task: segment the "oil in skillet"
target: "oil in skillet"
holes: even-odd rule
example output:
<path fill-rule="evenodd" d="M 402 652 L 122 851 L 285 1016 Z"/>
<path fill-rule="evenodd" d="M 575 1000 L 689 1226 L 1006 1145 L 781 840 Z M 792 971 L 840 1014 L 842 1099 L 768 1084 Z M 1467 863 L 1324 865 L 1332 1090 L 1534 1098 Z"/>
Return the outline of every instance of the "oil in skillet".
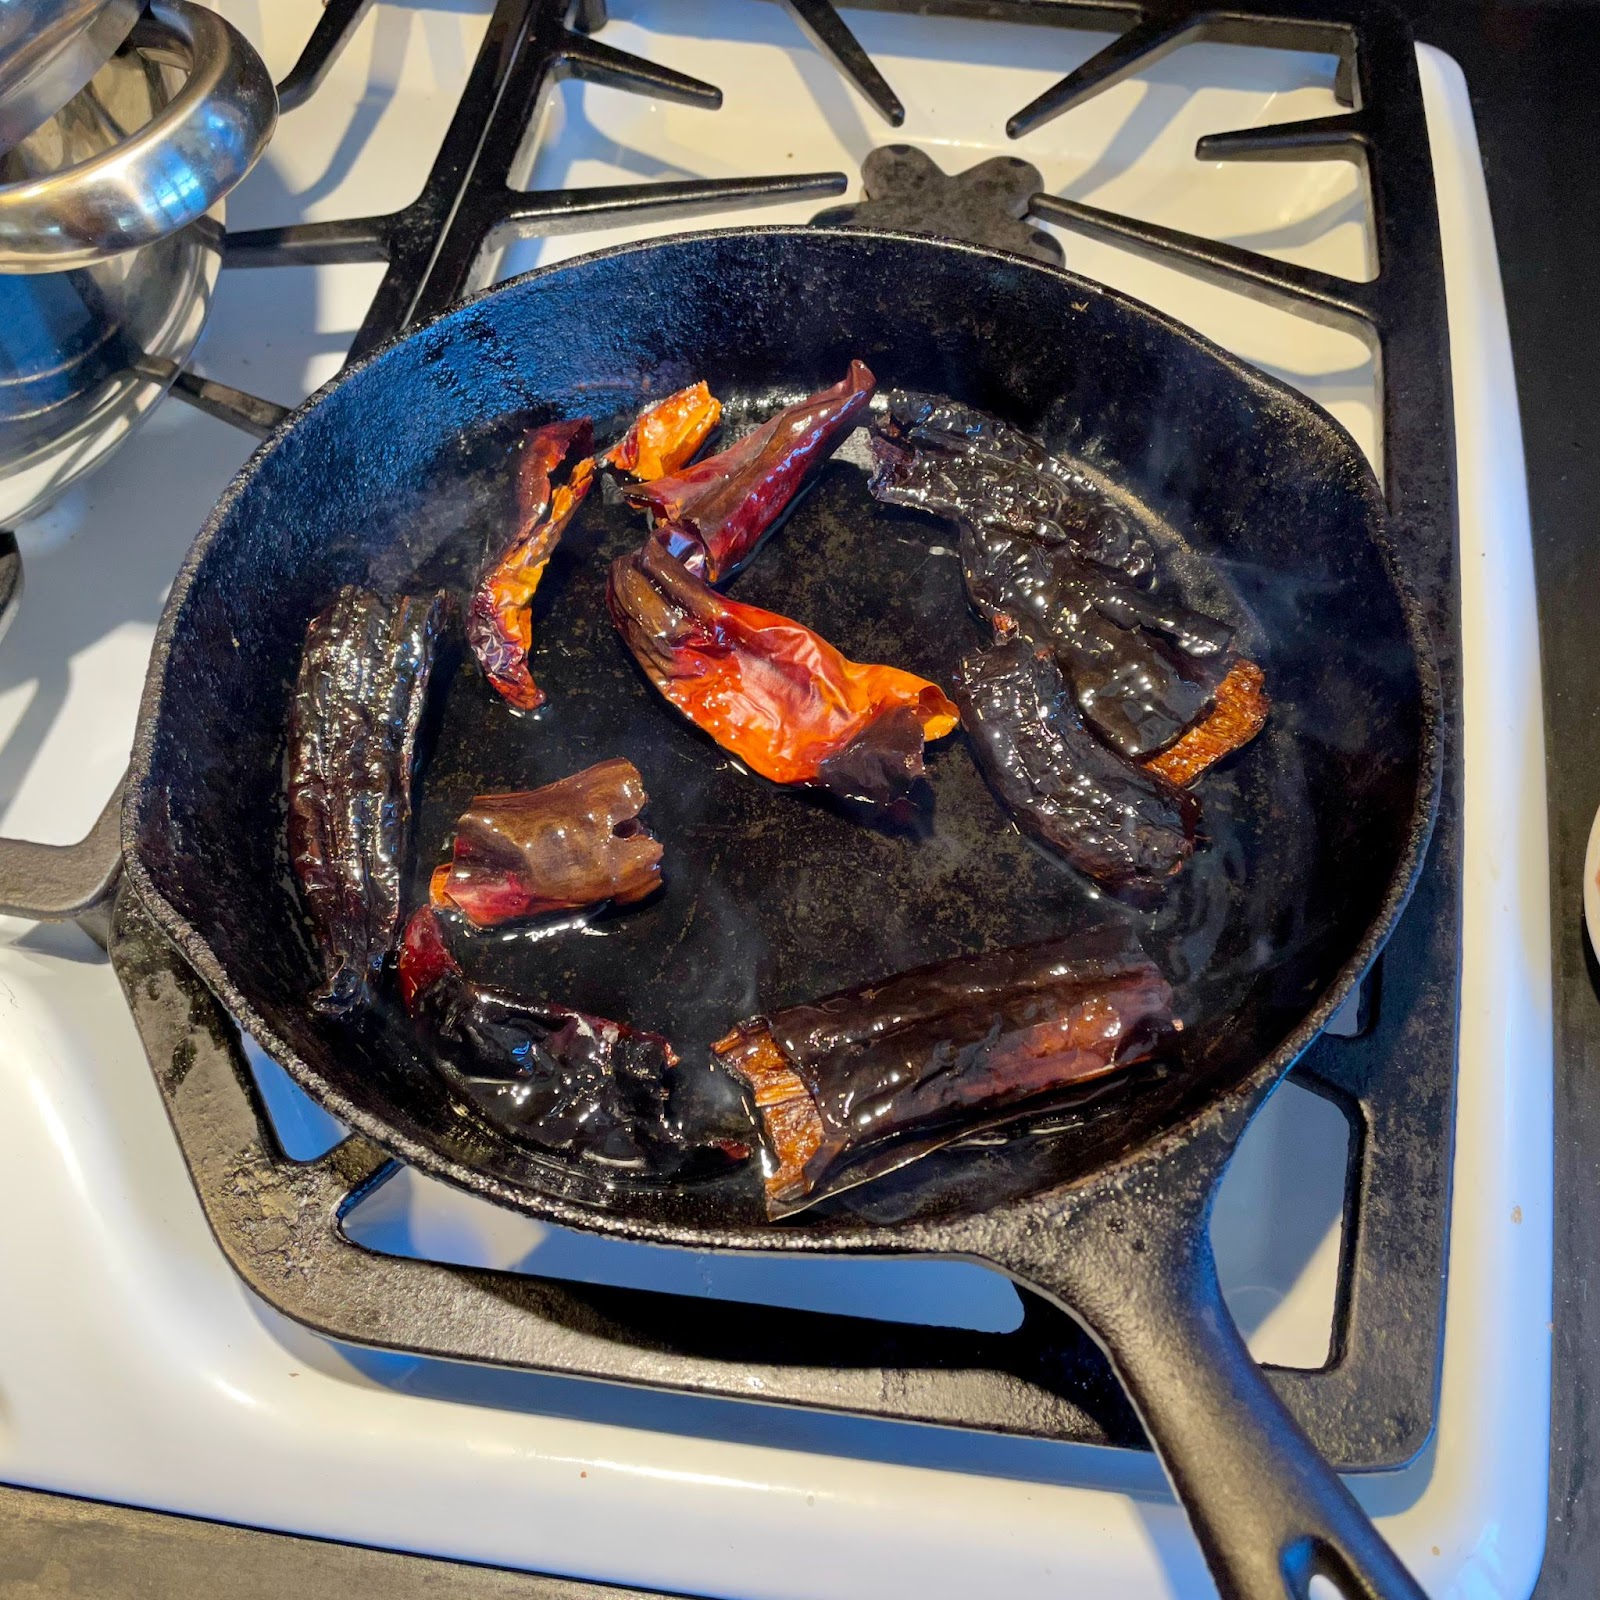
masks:
<path fill-rule="evenodd" d="M 450 685 L 440 739 L 424 777 L 415 893 L 474 793 L 539 785 L 612 755 L 626 754 L 644 773 L 653 827 L 666 844 L 666 891 L 645 905 L 586 919 L 566 937 L 495 939 L 474 950 L 478 977 L 666 1033 L 692 1064 L 733 1019 L 970 950 L 1024 942 L 1110 921 L 1128 921 L 1179 988 L 1217 1006 L 1251 980 L 1256 943 L 1236 913 L 1245 865 L 1257 852 L 1260 780 L 1292 790 L 1297 771 L 1279 758 L 1246 762 L 1206 779 L 1206 843 L 1152 915 L 1126 910 L 1018 834 L 978 774 L 959 734 L 930 748 L 926 802 L 912 826 L 874 825 L 827 800 L 755 779 L 659 699 L 615 636 L 603 599 L 609 560 L 636 545 L 644 528 L 636 515 L 596 494 L 573 522 L 535 600 L 533 669 L 550 702 L 532 717 L 515 718 L 466 664 Z M 809 624 L 854 659 L 886 661 L 947 684 L 960 654 L 982 639 L 941 527 L 873 504 L 858 468 L 836 460 L 729 592 Z M 1250 634 L 1249 620 L 1214 569 L 1188 552 L 1170 530 L 1145 520 L 1167 574 L 1188 600 Z M 494 514 L 492 494 L 476 507 L 479 525 L 460 532 L 421 577 L 466 583 Z M 504 472 L 504 440 L 484 440 L 485 473 Z"/>

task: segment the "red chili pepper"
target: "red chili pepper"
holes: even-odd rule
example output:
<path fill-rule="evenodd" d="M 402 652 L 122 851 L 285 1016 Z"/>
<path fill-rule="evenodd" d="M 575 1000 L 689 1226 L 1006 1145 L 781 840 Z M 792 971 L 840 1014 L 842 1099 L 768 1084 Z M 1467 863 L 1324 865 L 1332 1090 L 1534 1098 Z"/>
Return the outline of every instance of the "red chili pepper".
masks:
<path fill-rule="evenodd" d="M 651 511 L 662 540 L 694 570 L 717 584 L 730 576 L 749 558 L 801 490 L 809 474 L 864 417 L 877 381 L 865 364 L 856 359 L 842 382 L 790 407 L 722 451 L 682 471 L 626 491 L 629 501 Z"/>
<path fill-rule="evenodd" d="M 894 667 L 850 662 L 816 633 L 789 618 L 727 599 L 692 574 L 653 537 L 640 551 L 617 559 L 611 567 L 607 599 L 614 622 L 650 680 L 683 714 L 757 773 L 778 783 L 809 785 L 872 804 L 887 805 L 904 795 L 923 772 L 923 742 L 948 734 L 959 722 L 957 710 L 936 684 Z"/>
<path fill-rule="evenodd" d="M 431 905 L 424 904 L 413 913 L 404 930 L 397 966 L 402 997 L 409 1013 L 415 1013 L 418 999 L 446 975 L 460 974 L 461 969 L 445 944 L 437 914 Z"/>
<path fill-rule="evenodd" d="M 530 604 L 550 558 L 574 513 L 593 482 L 592 425 L 587 418 L 552 424 L 535 431 L 526 442 L 521 473 L 521 527 L 481 579 L 467 611 L 466 635 L 479 665 L 502 697 L 519 709 L 533 711 L 546 699 L 532 678 L 526 659 L 532 642 Z M 561 466 L 573 462 L 566 481 L 558 486 L 553 481 Z"/>

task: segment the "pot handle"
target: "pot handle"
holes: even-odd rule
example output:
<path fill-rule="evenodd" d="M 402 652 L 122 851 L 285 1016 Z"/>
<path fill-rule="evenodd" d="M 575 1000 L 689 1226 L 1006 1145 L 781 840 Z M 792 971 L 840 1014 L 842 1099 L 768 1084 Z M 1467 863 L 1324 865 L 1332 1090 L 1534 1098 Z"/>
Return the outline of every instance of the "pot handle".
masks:
<path fill-rule="evenodd" d="M 277 97 L 265 65 L 250 44 L 223 18 L 186 0 L 153 0 L 130 36 L 131 45 L 158 61 L 187 69 L 186 80 L 163 109 L 128 138 L 87 161 L 42 177 L 0 186 L 0 272 L 38 274 L 91 265 L 161 239 L 198 220 L 244 178 L 269 141 L 277 119 Z"/>
<path fill-rule="evenodd" d="M 1385 1542 L 1352 1495 L 1289 1414 L 1250 1354 L 1222 1299 L 1208 1232 L 1210 1175 L 1201 1193 L 1176 1224 L 1170 1220 L 1173 1189 L 1130 1185 L 1070 1219 L 1029 1229 L 1023 1241 L 987 1255 L 990 1261 L 1076 1318 L 1103 1347 L 1138 1413 L 1188 1516 L 1223 1600 L 1306 1600 L 1313 1577 L 1324 1576 L 1344 1600 L 1425 1600 L 1425 1592 Z M 1152 1191 L 1170 1205 L 1151 1206 Z"/>

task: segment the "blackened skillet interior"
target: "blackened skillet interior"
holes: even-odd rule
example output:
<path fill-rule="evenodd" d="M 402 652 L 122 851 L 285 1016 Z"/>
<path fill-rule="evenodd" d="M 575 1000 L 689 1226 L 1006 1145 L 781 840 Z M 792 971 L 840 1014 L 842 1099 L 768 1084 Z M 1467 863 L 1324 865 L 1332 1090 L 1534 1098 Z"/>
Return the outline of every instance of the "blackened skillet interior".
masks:
<path fill-rule="evenodd" d="M 248 1030 L 327 1108 L 416 1166 L 506 1203 L 585 1226 L 680 1243 L 895 1247 L 884 1223 L 976 1211 L 1078 1178 L 1207 1108 L 1261 1092 L 1295 1056 L 1371 957 L 1402 904 L 1428 834 L 1436 775 L 1432 672 L 1388 544 L 1382 499 L 1354 443 L 1321 410 L 1145 308 L 1060 271 L 962 246 L 892 235 L 760 229 L 692 235 L 588 258 L 502 286 L 386 348 L 309 402 L 254 456 L 205 524 L 160 623 L 125 818 L 130 873 L 164 928 Z M 469 670 L 454 676 L 422 792 L 415 894 L 462 804 L 476 791 L 541 783 L 608 756 L 626 753 L 644 772 L 671 886 L 661 900 L 564 939 L 491 941 L 474 958 L 478 974 L 669 1033 L 691 1059 L 733 1018 L 970 949 L 1042 936 L 1108 917 L 1130 921 L 1176 982 L 1187 1029 L 1181 1066 L 1067 1119 L 1060 1132 L 950 1153 L 771 1230 L 751 1184 L 606 1193 L 594 1179 L 501 1136 L 459 1102 L 395 1018 L 355 1031 L 311 1016 L 314 958 L 283 856 L 282 728 L 307 620 L 347 581 L 390 589 L 461 580 L 474 546 L 510 512 L 510 452 L 527 424 L 573 414 L 626 416 L 645 399 L 704 376 L 737 417 L 835 381 L 855 355 L 889 384 L 941 391 L 1004 415 L 1095 470 L 1156 530 L 1191 598 L 1227 615 L 1266 671 L 1275 707 L 1266 735 L 1203 787 L 1211 844 L 1152 918 L 1086 899 L 1081 881 L 1015 835 L 955 737 L 933 754 L 934 828 L 923 838 L 870 829 L 823 804 L 743 774 L 654 697 L 603 619 L 603 558 L 639 535 L 633 518 L 597 505 L 550 569 L 537 608 L 535 674 L 552 699 L 537 719 L 514 719 Z M 855 658 L 891 661 L 947 682 L 956 656 L 978 641 L 941 526 L 872 508 L 857 470 L 838 462 L 733 591 L 809 622 Z M 1184 559 L 1185 539 L 1215 573 Z"/>

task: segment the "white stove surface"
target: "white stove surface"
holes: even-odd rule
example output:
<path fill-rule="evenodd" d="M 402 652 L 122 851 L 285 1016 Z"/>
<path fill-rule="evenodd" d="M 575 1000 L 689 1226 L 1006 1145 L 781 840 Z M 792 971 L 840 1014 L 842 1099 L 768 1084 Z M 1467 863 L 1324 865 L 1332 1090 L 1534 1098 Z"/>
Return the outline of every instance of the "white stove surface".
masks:
<path fill-rule="evenodd" d="M 1204 1595 L 1212 1590 L 1187 1526 L 1149 1457 L 458 1367 L 339 1346 L 284 1321 L 243 1289 L 209 1235 L 109 965 L 78 931 L 0 920 L 0 1248 L 0 1479 L 244 1523 L 735 1600 L 832 1600 L 883 1595 Z M 1455 1190 L 1443 1387 L 1435 1443 L 1406 1471 L 1354 1480 L 1356 1492 L 1433 1595 L 1526 1596 L 1542 1553 L 1546 1498 L 1551 1216 L 1549 949 L 1542 731 L 1527 502 L 1504 308 L 1470 108 L 1457 67 L 1420 50 L 1444 231 L 1460 473 L 1466 675 L 1466 924 Z M 833 169 L 852 174 L 874 145 L 912 141 L 954 172 L 998 152 L 1033 160 L 1051 190 L 1356 277 L 1369 274 L 1363 185 L 1346 164 L 1196 164 L 1199 133 L 1332 111 L 1331 58 L 1195 45 L 1015 144 L 1002 138 L 1004 118 L 1105 40 L 1063 30 L 850 13 L 851 24 L 908 106 L 907 126 L 892 132 L 800 35 L 785 8 L 739 0 L 614 0 L 605 41 L 720 84 L 727 103 L 714 114 L 567 83 L 551 97 L 532 181 L 547 186 Z M 189 539 L 251 446 L 244 436 L 172 402 L 110 463 L 20 532 L 29 589 L 0 651 L 0 827 L 61 843 L 83 835 L 123 769 L 155 619 Z M 535 1224 L 406 1174 L 361 1206 L 351 1230 L 372 1246 L 574 1277 L 988 1329 L 1014 1325 L 1019 1302 L 1003 1279 L 965 1265 L 719 1259 L 596 1241 Z M 486 19 L 486 7 L 378 4 L 312 103 L 286 116 L 264 162 L 229 203 L 234 227 L 389 211 L 411 199 L 444 130 Z M 1225 1183 L 1214 1234 L 1229 1300 L 1259 1358 L 1308 1367 L 1327 1359 L 1347 1129 L 1328 1104 L 1291 1086 L 1259 1118 Z M 289 404 L 333 374 L 379 276 L 376 267 L 225 272 L 199 365 L 209 375 Z M 1321 401 L 1375 454 L 1375 372 L 1362 343 L 1067 233 L 1068 264 L 1178 316 Z M 319 14 L 315 0 L 231 0 L 221 6 L 283 74 Z M 328 1121 L 266 1063 L 261 1069 L 292 1154 L 330 1140 Z M 498 274 L 674 227 L 662 224 L 514 246 Z M 809 220 L 813 202 L 705 217 L 704 224 Z"/>

